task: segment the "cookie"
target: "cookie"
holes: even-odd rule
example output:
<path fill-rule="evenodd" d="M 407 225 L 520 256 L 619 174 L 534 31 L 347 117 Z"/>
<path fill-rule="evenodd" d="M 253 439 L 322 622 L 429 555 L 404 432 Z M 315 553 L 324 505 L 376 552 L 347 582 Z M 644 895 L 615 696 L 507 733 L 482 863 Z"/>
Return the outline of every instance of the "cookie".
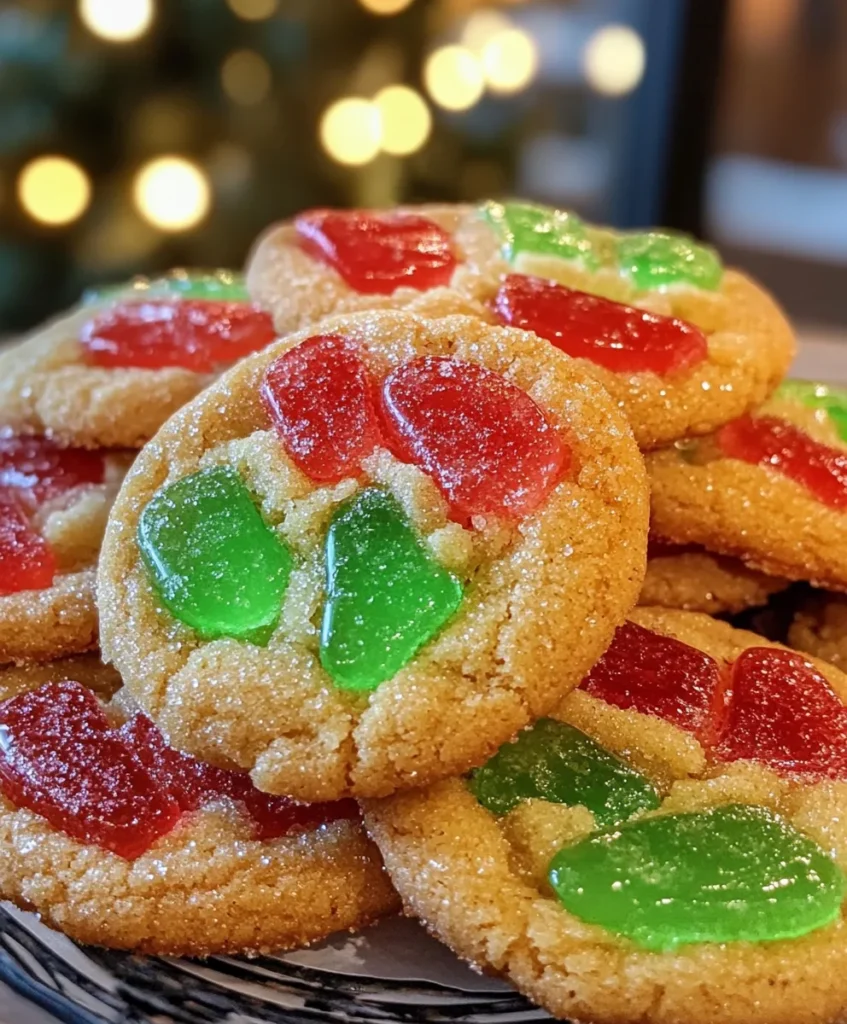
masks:
<path fill-rule="evenodd" d="M 738 559 L 712 553 L 695 545 L 685 546 L 651 542 L 649 546 L 646 576 L 639 599 L 639 605 L 701 612 L 712 615 L 736 613 L 766 604 L 770 596 L 788 587 L 790 582 L 780 577 L 773 577 L 749 568 Z"/>
<path fill-rule="evenodd" d="M 98 584 L 103 649 L 133 695 L 175 746 L 214 763 L 249 770 L 258 788 L 308 801 L 389 793 L 464 770 L 485 760 L 504 740 L 555 704 L 603 651 L 642 586 L 646 544 L 647 500 L 643 462 L 628 427 L 605 393 L 575 363 L 532 335 L 460 316 L 431 321 L 404 312 L 376 311 L 324 321 L 318 335 L 303 331 L 244 361 L 173 418 L 139 456 L 117 500 L 106 532 Z"/>
<path fill-rule="evenodd" d="M 265 952 L 307 944 L 340 929 L 357 928 L 397 908 L 397 900 L 374 846 L 366 839 L 354 802 L 307 807 L 258 793 L 244 774 L 222 771 L 172 751 L 150 720 L 118 699 L 104 705 L 94 688 L 104 697 L 118 684 L 114 673 L 92 656 L 31 669 L 0 672 L 0 724 L 5 740 L 0 752 L 0 896 L 39 913 L 46 922 L 81 942 L 164 955 Z"/>
<path fill-rule="evenodd" d="M 766 404 L 706 437 L 646 455 L 652 488 L 651 530 L 658 538 L 679 544 L 699 544 L 712 551 L 739 558 L 752 569 L 837 590 L 847 590 L 847 429 L 829 409 L 807 404 L 798 382 L 786 382 Z"/>
<path fill-rule="evenodd" d="M 269 317 L 251 305 L 239 276 L 228 271 L 202 272 L 175 271 L 160 280 L 135 279 L 129 286 L 92 293 L 81 307 L 36 330 L 20 344 L 0 356 L 0 426 L 48 435 L 66 444 L 88 447 L 140 447 L 174 411 L 199 392 L 219 370 L 247 353 L 261 349 L 276 336 Z"/>
<path fill-rule="evenodd" d="M 0 431 L 0 664 L 32 659 L 41 660 L 87 651 L 96 645 L 98 628 L 95 600 L 95 569 L 108 512 L 131 458 L 129 453 L 64 447 L 47 438 Z"/>
<path fill-rule="evenodd" d="M 605 386 L 630 420 L 638 443 L 645 449 L 665 445 L 683 437 L 707 433 L 762 402 L 783 378 L 796 349 L 791 327 L 771 297 L 741 272 L 723 267 L 715 251 L 687 237 L 663 231 L 621 233 L 584 223 L 572 213 L 518 201 L 469 207 L 402 208 L 390 212 L 313 210 L 274 228 L 260 240 L 248 264 L 247 283 L 253 297 L 272 312 L 280 332 L 298 329 L 335 310 L 409 306 L 430 315 L 464 311 L 492 322 L 534 331 L 573 357 Z"/>
<path fill-rule="evenodd" d="M 842 909 L 847 863 L 847 677 L 833 667 L 696 613 L 638 609 L 578 690 L 471 776 L 365 804 L 365 820 L 407 909 L 464 958 L 510 979 L 521 991 L 558 1017 L 601 1024 L 638 1020 L 647 1024 L 818 1024 L 837 1020 L 847 1004 L 847 930 Z"/>
<path fill-rule="evenodd" d="M 847 597 L 821 592 L 810 594 L 801 600 L 789 629 L 788 638 L 793 647 L 829 662 L 842 670 L 847 670 Z"/>

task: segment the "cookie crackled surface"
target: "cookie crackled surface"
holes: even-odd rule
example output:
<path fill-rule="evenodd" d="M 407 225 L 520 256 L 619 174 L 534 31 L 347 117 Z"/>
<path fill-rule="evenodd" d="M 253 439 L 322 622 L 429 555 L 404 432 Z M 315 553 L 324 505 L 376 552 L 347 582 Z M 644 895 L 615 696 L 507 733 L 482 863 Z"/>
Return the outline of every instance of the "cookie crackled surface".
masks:
<path fill-rule="evenodd" d="M 110 518 L 99 575 L 103 646 L 133 696 L 175 747 L 222 766 L 247 770 L 258 788 L 308 801 L 383 795 L 460 772 L 484 761 L 503 741 L 554 705 L 596 660 L 638 595 L 645 563 L 647 501 L 643 465 L 630 431 L 604 392 L 569 359 L 526 332 L 492 327 L 466 316 L 427 320 L 405 312 L 376 311 L 334 318 L 245 360 L 174 417 L 140 455 Z"/>

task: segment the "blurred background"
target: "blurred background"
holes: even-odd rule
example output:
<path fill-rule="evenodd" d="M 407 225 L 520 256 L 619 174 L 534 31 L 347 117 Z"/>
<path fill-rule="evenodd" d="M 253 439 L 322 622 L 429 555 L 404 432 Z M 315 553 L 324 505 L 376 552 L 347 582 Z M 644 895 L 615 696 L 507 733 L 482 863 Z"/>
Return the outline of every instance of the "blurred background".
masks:
<path fill-rule="evenodd" d="M 24 0 L 0 4 L 0 332 L 17 331 L 75 301 L 86 286 L 177 265 L 239 266 L 255 236 L 272 221 L 313 205 L 388 205 L 399 201 L 464 200 L 519 194 L 576 209 L 588 217 L 622 226 L 663 224 L 704 235 L 773 288 L 790 311 L 817 330 L 847 330 L 847 4 L 842 0 L 76 0 Z"/>

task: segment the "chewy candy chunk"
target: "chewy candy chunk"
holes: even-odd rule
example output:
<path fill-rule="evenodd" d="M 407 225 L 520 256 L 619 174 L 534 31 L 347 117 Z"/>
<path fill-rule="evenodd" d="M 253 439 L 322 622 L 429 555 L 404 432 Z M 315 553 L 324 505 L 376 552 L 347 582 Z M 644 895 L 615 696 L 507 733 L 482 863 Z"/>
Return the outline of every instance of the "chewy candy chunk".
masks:
<path fill-rule="evenodd" d="M 79 841 L 97 845 L 130 860 L 140 855 L 174 827 L 181 813 L 179 803 L 163 790 L 111 727 L 95 696 L 76 682 L 49 683 L 35 691 L 19 695 L 0 704 L 0 790 L 16 807 L 26 808 L 46 819 L 52 826 Z"/>
<path fill-rule="evenodd" d="M 744 650 L 732 666 L 730 682 L 731 699 L 721 735 L 714 752 L 718 760 L 731 761 L 742 759 L 756 760 L 781 774 L 812 780 L 824 778 L 847 779 L 847 708 L 822 675 L 801 654 L 776 648 L 761 647 Z"/>
<path fill-rule="evenodd" d="M 138 528 L 138 546 L 161 598 L 171 614 L 207 639 L 230 637 L 262 641 L 278 620 L 292 565 L 290 552 L 274 531 L 265 524 L 247 487 L 232 467 L 217 467 L 196 473 L 161 488 L 142 512 Z"/>
<path fill-rule="evenodd" d="M 64 447 L 45 437 L 32 435 L 0 434 L 0 488 L 14 488 L 24 498 L 38 504 L 61 495 L 78 486 L 102 484 L 105 476 L 105 457 L 103 452 L 71 447 Z"/>
<path fill-rule="evenodd" d="M 526 275 L 507 275 L 494 298 L 494 308 L 502 323 L 534 332 L 574 358 L 584 358 L 617 373 L 651 372 L 661 375 L 681 373 L 704 361 L 709 354 L 705 335 L 695 326 L 676 318 L 662 316 Z"/>
<path fill-rule="evenodd" d="M 715 250 L 684 235 L 666 232 L 655 231 L 624 234 L 618 239 L 617 252 L 621 273 L 628 277 L 639 290 L 661 289 L 678 285 L 691 286 L 707 290 L 716 290 L 720 284 L 723 272 L 722 264 Z"/>
<path fill-rule="evenodd" d="M 55 555 L 45 539 L 33 530 L 15 492 L 11 489 L 0 487 L 0 596 L 26 591 L 44 590 L 53 584 L 57 568 Z"/>
<path fill-rule="evenodd" d="M 244 303 L 188 299 L 181 301 L 151 299 L 121 303 L 100 314 L 86 324 L 79 338 L 90 362 L 103 367 L 148 369 L 181 368 L 200 373 L 210 373 L 219 367 L 265 347 L 276 337 L 270 315 Z"/>
<path fill-rule="evenodd" d="M 281 356 L 267 370 L 262 387 L 262 394 L 275 428 L 289 456 L 307 476 L 318 483 L 335 483 L 347 477 L 360 475 L 362 461 L 380 444 L 380 432 L 374 400 L 374 387 L 365 364 L 355 343 L 341 336 L 319 336 L 309 339 Z"/>
<path fill-rule="evenodd" d="M 773 397 L 791 400 L 799 402 L 808 408 L 825 411 L 836 430 L 840 439 L 847 442 L 847 389 L 837 387 L 819 382 L 792 379 L 783 381 L 777 389 Z"/>
<path fill-rule="evenodd" d="M 468 520 L 473 516 L 489 514 L 517 520 L 537 510 L 570 467 L 571 453 L 543 412 L 528 394 L 496 373 L 480 365 L 442 357 L 420 357 L 395 369 L 384 382 L 382 393 L 386 438 L 393 452 L 404 461 L 417 465 L 435 479 L 457 518 Z"/>
<path fill-rule="evenodd" d="M 127 283 L 109 285 L 88 289 L 82 299 L 84 304 L 101 303 L 105 301 L 136 298 L 145 299 L 152 297 L 172 297 L 223 302 L 249 302 L 250 298 L 242 274 L 228 269 L 205 270 L 180 268 L 158 278 L 137 277 Z"/>
<path fill-rule="evenodd" d="M 712 731 L 714 718 L 720 714 L 724 699 L 724 689 L 718 664 L 709 655 L 676 639 L 659 634 L 627 621 L 616 630 L 612 644 L 582 683 L 581 688 L 593 696 L 617 707 L 659 717 L 704 739 Z"/>
<path fill-rule="evenodd" d="M 820 443 L 789 422 L 772 416 L 745 416 L 720 428 L 716 435 L 717 445 L 726 456 L 753 464 L 766 466 L 786 476 L 805 487 L 822 503 L 838 509 L 847 508 L 847 452 Z"/>
<path fill-rule="evenodd" d="M 323 617 L 320 652 L 321 662 L 339 687 L 355 690 L 372 690 L 381 682 L 394 676 L 449 620 L 461 604 L 463 589 L 459 580 L 440 566 L 419 541 L 397 500 L 377 487 L 365 490 L 336 512 L 326 540 L 327 594 Z"/>
<path fill-rule="evenodd" d="M 744 805 L 728 805 L 705 811 L 654 817 L 595 834 L 560 851 L 550 864 L 549 879 L 563 907 L 584 922 L 595 924 L 653 951 L 670 951 L 689 943 L 758 942 L 799 937 L 836 920 L 847 888 L 843 873 L 822 849 L 768 809 Z"/>
<path fill-rule="evenodd" d="M 552 719 L 540 719 L 533 727 L 522 732 L 514 742 L 504 744 L 486 764 L 472 773 L 468 786 L 481 804 L 497 815 L 505 815 L 523 800 L 535 798 L 571 806 L 582 805 L 592 812 L 599 828 L 607 828 L 626 820 L 638 811 L 657 808 L 659 804 L 658 795 L 647 779 L 605 750 L 592 739 L 572 726 Z"/>
<path fill-rule="evenodd" d="M 449 284 L 456 262 L 450 237 L 435 222 L 421 215 L 408 213 L 373 213 L 365 211 L 317 210 L 300 215 L 295 222 L 301 245 L 308 254 L 332 267 L 352 289 L 364 294 L 390 294 L 401 287 L 425 290 Z"/>
<path fill-rule="evenodd" d="M 535 204 L 514 202 L 487 202 L 481 209 L 482 214 L 496 230 L 500 238 L 504 256 L 512 263 L 521 254 L 557 257 L 569 261 L 578 261 L 590 269 L 596 269 L 599 262 L 584 222 L 575 214 Z"/>

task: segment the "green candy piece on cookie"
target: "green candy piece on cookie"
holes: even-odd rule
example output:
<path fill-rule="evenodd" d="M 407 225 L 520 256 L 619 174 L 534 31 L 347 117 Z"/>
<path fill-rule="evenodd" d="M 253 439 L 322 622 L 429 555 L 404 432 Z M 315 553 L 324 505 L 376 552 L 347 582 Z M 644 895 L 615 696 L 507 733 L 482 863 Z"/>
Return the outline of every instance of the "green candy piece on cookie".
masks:
<path fill-rule="evenodd" d="M 83 296 L 83 304 L 87 305 L 118 301 L 173 298 L 225 302 L 250 302 L 243 275 L 238 272 L 222 268 L 214 270 L 192 270 L 176 269 L 161 277 L 152 279 L 139 277 L 125 283 L 88 289 Z"/>
<path fill-rule="evenodd" d="M 715 290 L 720 286 L 723 270 L 721 261 L 715 250 L 681 234 L 658 231 L 625 233 L 618 237 L 617 254 L 620 272 L 631 280 L 638 290 L 652 290 L 678 285 L 686 285 L 708 290 Z"/>
<path fill-rule="evenodd" d="M 564 260 L 581 262 L 589 269 L 596 269 L 599 262 L 585 224 L 581 219 L 572 213 L 534 204 L 513 201 L 504 203 L 490 201 L 481 208 L 482 215 L 492 226 L 499 236 L 504 256 L 512 263 L 522 253 L 533 255 L 558 257 Z"/>
<path fill-rule="evenodd" d="M 841 440 L 847 442 L 847 389 L 823 383 L 803 380 L 784 380 L 777 389 L 774 397 L 796 401 L 808 408 L 825 411 L 832 422 Z"/>

